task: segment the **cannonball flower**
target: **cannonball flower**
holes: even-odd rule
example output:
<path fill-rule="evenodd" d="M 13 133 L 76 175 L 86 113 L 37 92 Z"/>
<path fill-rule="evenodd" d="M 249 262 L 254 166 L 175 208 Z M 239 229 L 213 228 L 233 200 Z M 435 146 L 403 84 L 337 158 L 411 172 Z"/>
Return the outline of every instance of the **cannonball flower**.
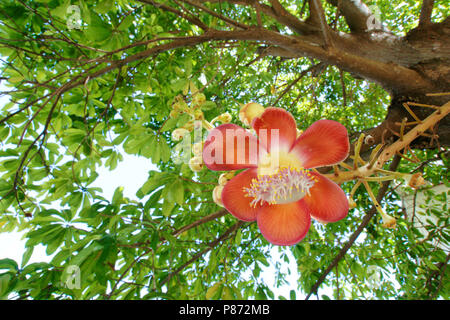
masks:
<path fill-rule="evenodd" d="M 252 120 L 251 125 L 257 136 L 237 125 L 229 123 L 218 126 L 210 131 L 204 145 L 203 154 L 203 162 L 209 170 L 221 171 L 242 170 L 224 185 L 221 195 L 221 203 L 233 216 L 244 221 L 256 221 L 262 235 L 271 243 L 277 245 L 294 245 L 305 237 L 310 227 L 311 217 L 323 223 L 336 222 L 347 216 L 349 205 L 346 195 L 338 185 L 324 176 L 310 169 L 339 163 L 348 156 L 349 142 L 346 128 L 339 123 L 331 120 L 318 120 L 297 137 L 296 123 L 292 115 L 283 109 L 270 107 Z"/>

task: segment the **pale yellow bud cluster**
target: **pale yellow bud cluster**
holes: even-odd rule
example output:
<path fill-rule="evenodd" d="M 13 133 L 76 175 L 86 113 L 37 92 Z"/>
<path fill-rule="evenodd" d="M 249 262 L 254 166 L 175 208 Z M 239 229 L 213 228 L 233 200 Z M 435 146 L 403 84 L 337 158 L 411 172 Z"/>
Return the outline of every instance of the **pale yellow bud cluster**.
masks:
<path fill-rule="evenodd" d="M 197 93 L 193 95 L 192 101 L 193 107 L 196 108 L 201 107 L 206 101 L 206 96 L 202 93 Z"/>
<path fill-rule="evenodd" d="M 219 177 L 218 181 L 219 185 L 215 187 L 212 194 L 214 202 L 218 205 L 223 207 L 222 199 L 221 198 L 222 192 L 227 182 L 234 176 L 235 172 L 236 171 L 230 171 L 228 172 L 222 173 Z"/>

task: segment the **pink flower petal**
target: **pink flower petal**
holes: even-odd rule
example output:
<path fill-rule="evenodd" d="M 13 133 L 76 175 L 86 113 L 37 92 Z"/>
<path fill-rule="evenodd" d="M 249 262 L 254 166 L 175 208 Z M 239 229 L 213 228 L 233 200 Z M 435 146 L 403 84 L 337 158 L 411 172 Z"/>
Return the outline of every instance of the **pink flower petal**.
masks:
<path fill-rule="evenodd" d="M 291 114 L 285 110 L 280 108 L 267 107 L 261 116 L 253 120 L 252 125 L 259 138 L 260 144 L 264 145 L 269 152 L 272 150 L 282 150 L 289 151 L 295 141 L 297 133 L 297 129 L 295 120 Z M 271 130 L 279 130 L 276 132 Z"/>
<path fill-rule="evenodd" d="M 245 187 L 249 188 L 252 180 L 257 178 L 257 171 L 254 167 L 253 169 L 248 169 L 240 173 L 227 182 L 222 192 L 222 202 L 224 206 L 232 215 L 241 220 L 246 221 L 255 221 L 257 213 L 259 206 L 253 208 L 249 203 L 254 199 L 251 197 L 246 197 L 244 190 Z"/>
<path fill-rule="evenodd" d="M 307 207 L 301 199 L 300 201 L 284 204 L 267 205 L 260 208 L 258 212 L 257 219 L 258 226 L 263 236 L 271 243 L 277 245 L 294 245 L 303 239 L 306 235 L 309 229 L 311 221 L 310 215 Z"/>
<path fill-rule="evenodd" d="M 299 136 L 290 152 L 295 154 L 299 157 L 305 168 L 311 168 L 336 164 L 346 159 L 349 152 L 349 142 L 347 130 L 343 125 L 335 121 L 329 120 L 320 120 L 315 122 L 304 132 Z"/>
<path fill-rule="evenodd" d="M 223 124 L 211 130 L 205 142 L 203 152 L 203 161 L 210 170 L 219 171 L 223 170 L 226 171 L 243 169 L 257 166 L 257 162 L 259 145 L 257 137 L 241 127 L 234 124 Z"/>
<path fill-rule="evenodd" d="M 302 199 L 307 205 L 313 218 L 321 222 L 336 222 L 346 217 L 349 209 L 349 204 L 345 193 L 337 184 L 325 177 L 315 172 L 310 172 L 311 175 L 315 177 L 318 181 L 309 189 L 311 195 L 307 195 Z"/>

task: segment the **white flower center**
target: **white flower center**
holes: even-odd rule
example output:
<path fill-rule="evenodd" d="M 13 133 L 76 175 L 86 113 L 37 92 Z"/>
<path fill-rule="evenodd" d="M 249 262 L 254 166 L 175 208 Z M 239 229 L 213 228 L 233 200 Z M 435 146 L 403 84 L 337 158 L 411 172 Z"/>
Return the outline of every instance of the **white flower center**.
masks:
<path fill-rule="evenodd" d="M 251 181 L 250 188 L 244 187 L 245 196 L 255 198 L 250 202 L 251 206 L 255 207 L 259 204 L 262 205 L 266 202 L 270 204 L 284 204 L 294 202 L 299 200 L 309 193 L 310 188 L 317 182 L 317 179 L 308 172 L 303 169 L 299 169 L 288 167 L 280 168 L 277 173 L 270 175 L 261 175 Z"/>

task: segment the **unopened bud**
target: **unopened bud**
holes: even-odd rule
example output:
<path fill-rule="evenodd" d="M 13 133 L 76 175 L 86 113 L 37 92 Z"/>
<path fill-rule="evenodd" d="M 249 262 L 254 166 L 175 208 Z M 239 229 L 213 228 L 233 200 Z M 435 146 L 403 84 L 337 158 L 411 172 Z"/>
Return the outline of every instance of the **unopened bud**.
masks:
<path fill-rule="evenodd" d="M 224 186 L 228 181 L 227 175 L 228 174 L 224 173 L 220 175 L 218 181 L 219 185 Z"/>
<path fill-rule="evenodd" d="M 351 209 L 352 209 L 356 207 L 357 205 L 355 201 L 351 198 L 348 199 L 349 207 Z"/>
<path fill-rule="evenodd" d="M 192 158 L 191 158 L 189 162 L 189 166 L 192 171 L 195 172 L 199 172 L 203 169 L 204 165 L 200 156 L 196 156 Z"/>
<path fill-rule="evenodd" d="M 221 114 L 217 119 L 219 121 L 223 123 L 230 123 L 232 119 L 231 113 L 230 115 L 227 111 L 226 113 Z"/>
<path fill-rule="evenodd" d="M 222 199 L 222 192 L 224 188 L 224 186 L 220 185 L 215 187 L 212 194 L 213 200 L 216 204 L 222 207 L 223 207 Z"/>
<path fill-rule="evenodd" d="M 179 114 L 179 112 L 174 110 L 172 110 L 169 115 L 170 118 L 177 118 Z"/>
<path fill-rule="evenodd" d="M 189 133 L 189 131 L 184 128 L 177 128 L 179 129 L 175 129 L 172 133 L 172 140 L 175 141 L 180 141 L 185 135 Z"/>
<path fill-rule="evenodd" d="M 192 100 L 193 105 L 199 105 L 199 106 L 203 105 L 206 101 L 206 96 L 202 93 L 199 93 L 195 94 Z"/>
<path fill-rule="evenodd" d="M 194 115 L 195 120 L 202 120 L 204 119 L 204 115 L 202 111 L 199 109 L 197 109 L 195 110 L 193 115 Z"/>
<path fill-rule="evenodd" d="M 264 112 L 264 108 L 261 104 L 251 102 L 246 104 L 240 109 L 239 116 L 241 122 L 247 126 L 250 126 L 253 120 L 257 117 L 262 116 L 260 115 Z"/>
<path fill-rule="evenodd" d="M 374 137 L 370 135 L 367 135 L 364 139 L 364 144 L 372 145 L 375 141 Z"/>

